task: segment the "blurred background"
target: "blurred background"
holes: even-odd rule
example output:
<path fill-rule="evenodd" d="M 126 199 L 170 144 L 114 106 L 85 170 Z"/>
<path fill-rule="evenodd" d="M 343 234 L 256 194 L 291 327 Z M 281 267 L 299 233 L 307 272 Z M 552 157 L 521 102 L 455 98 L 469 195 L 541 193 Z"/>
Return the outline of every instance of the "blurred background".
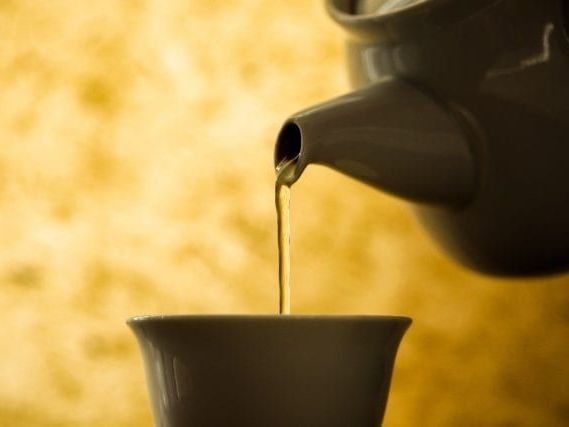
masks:
<path fill-rule="evenodd" d="M 95 2 L 71 0 L 0 0 L 0 317 L 0 421 L 4 426 L 152 426 L 142 367 L 135 341 L 124 322 L 129 315 L 157 313 L 276 313 L 278 304 L 272 144 L 284 118 L 290 113 L 348 90 L 342 48 L 344 34 L 326 17 L 321 0 L 99 0 Z M 292 308 L 294 313 L 336 313 L 405 314 L 416 320 L 400 349 L 385 426 L 566 426 L 569 422 L 569 277 L 502 281 L 475 275 L 445 260 L 421 232 L 402 203 L 327 169 L 311 166 L 292 190 Z"/>

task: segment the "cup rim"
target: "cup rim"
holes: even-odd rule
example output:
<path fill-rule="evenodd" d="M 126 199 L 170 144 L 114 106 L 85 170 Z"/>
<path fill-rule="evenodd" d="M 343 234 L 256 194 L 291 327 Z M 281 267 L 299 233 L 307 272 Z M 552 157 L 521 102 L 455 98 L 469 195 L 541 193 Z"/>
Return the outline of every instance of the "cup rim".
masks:
<path fill-rule="evenodd" d="M 295 321 L 302 321 L 335 322 L 343 321 L 354 322 L 398 322 L 405 323 L 409 325 L 413 322 L 412 318 L 406 316 L 388 315 L 354 314 L 356 315 L 330 314 L 289 314 L 285 315 L 275 314 L 161 314 L 156 314 L 152 315 L 141 315 L 129 317 L 126 321 L 128 325 L 144 323 L 161 323 L 187 321 L 197 322 L 210 321 L 237 320 L 253 321 L 258 320 L 268 320 L 280 322 Z"/>

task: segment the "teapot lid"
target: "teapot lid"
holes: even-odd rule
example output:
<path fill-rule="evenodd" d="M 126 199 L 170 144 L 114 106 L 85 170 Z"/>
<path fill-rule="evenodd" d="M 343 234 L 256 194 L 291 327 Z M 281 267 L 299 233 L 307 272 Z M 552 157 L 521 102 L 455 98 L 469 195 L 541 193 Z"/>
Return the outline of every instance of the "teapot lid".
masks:
<path fill-rule="evenodd" d="M 360 0 L 353 3 L 353 11 L 357 14 L 363 15 L 368 14 L 383 14 L 390 13 L 404 9 L 429 0 Z"/>
<path fill-rule="evenodd" d="M 448 0 L 326 0 L 326 8 L 331 17 L 349 32 L 358 38 L 368 39 L 401 38 L 415 37 L 420 33 L 438 30 L 446 26 L 462 20 L 488 6 L 498 3 L 504 0 L 470 0 L 466 1 Z"/>

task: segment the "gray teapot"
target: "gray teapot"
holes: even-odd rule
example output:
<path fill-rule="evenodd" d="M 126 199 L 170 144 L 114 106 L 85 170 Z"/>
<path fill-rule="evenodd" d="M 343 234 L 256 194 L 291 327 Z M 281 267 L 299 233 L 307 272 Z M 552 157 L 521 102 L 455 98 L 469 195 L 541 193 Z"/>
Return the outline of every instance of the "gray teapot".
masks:
<path fill-rule="evenodd" d="M 411 202 L 413 210 L 427 231 L 450 256 L 472 269 L 495 275 L 535 275 L 569 270 L 569 37 L 569 0 L 327 0 L 327 8 L 332 18 L 346 30 L 348 68 L 355 91 L 297 113 L 288 119 L 279 134 L 275 149 L 275 165 L 286 159 L 297 159 L 291 182 L 297 180 L 309 163 L 322 164 Z"/>

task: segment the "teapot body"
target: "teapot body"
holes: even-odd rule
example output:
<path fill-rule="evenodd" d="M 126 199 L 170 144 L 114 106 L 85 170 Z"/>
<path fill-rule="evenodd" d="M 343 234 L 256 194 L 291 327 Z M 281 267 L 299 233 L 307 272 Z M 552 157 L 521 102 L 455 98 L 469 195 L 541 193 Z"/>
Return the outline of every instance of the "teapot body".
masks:
<path fill-rule="evenodd" d="M 347 56 L 350 78 L 354 87 L 359 88 L 393 77 L 407 81 L 429 93 L 455 117 L 467 136 L 476 166 L 476 188 L 472 198 L 462 206 L 437 206 L 413 204 L 412 209 L 431 236 L 451 257 L 476 270 L 496 275 L 535 275 L 569 270 L 569 39 L 566 32 L 569 0 L 473 0 L 469 1 L 427 0 L 384 16 L 358 15 L 351 2 L 340 0 L 328 0 L 328 8 L 333 18 L 348 30 Z"/>

